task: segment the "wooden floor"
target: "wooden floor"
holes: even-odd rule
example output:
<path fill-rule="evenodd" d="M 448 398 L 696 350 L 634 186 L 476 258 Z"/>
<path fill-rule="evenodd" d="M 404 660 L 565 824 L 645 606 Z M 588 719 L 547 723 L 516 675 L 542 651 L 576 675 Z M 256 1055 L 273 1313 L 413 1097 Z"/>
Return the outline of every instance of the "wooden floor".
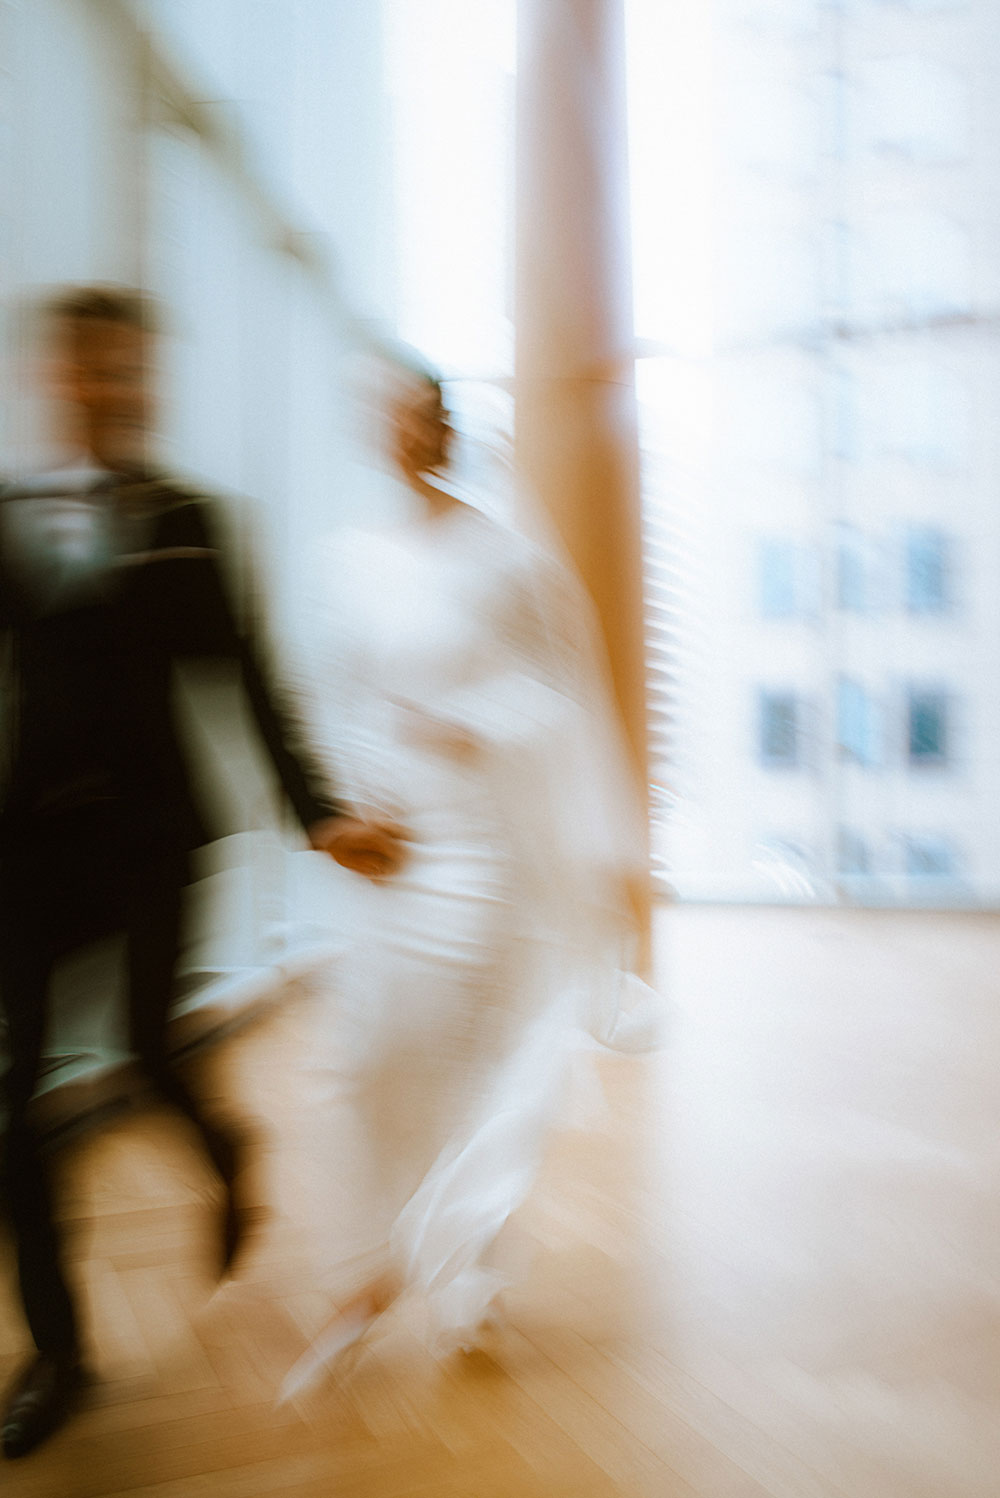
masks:
<path fill-rule="evenodd" d="M 655 1060 L 583 1056 L 565 1124 L 519 1231 L 524 1276 L 509 1304 L 511 1325 L 487 1354 L 435 1365 L 422 1350 L 414 1306 L 401 1307 L 349 1377 L 299 1408 L 274 1408 L 275 1388 L 325 1309 L 310 1276 L 301 1221 L 311 1172 L 309 1111 L 296 1078 L 306 1024 L 301 1000 L 226 1043 L 215 1064 L 215 1086 L 233 1089 L 265 1128 L 258 1190 L 273 1208 L 239 1282 L 215 1294 L 199 1254 L 208 1187 L 177 1128 L 161 1117 L 121 1122 L 67 1159 L 63 1195 L 100 1378 L 85 1410 L 46 1449 L 0 1473 L 12 1498 L 332 1498 L 981 1498 L 1000 1495 L 1000 925 L 988 918 L 692 909 L 666 912 L 660 934 L 662 978 L 676 1005 L 673 1044 Z M 25 1349 L 5 1256 L 0 1313 L 0 1376 L 13 1372 Z"/>

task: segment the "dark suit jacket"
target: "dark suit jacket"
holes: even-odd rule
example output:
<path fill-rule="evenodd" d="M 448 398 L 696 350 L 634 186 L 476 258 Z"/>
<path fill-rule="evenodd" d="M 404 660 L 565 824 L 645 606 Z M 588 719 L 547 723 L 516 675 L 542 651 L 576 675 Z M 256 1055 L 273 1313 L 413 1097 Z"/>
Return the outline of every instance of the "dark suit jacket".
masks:
<path fill-rule="evenodd" d="M 92 828 L 103 807 L 110 825 L 137 828 L 150 853 L 188 850 L 210 839 L 214 832 L 198 807 L 173 710 L 174 664 L 190 657 L 223 657 L 238 662 L 258 727 L 283 789 L 303 826 L 342 810 L 301 742 L 297 729 L 269 684 L 249 628 L 241 626 L 232 591 L 232 549 L 224 544 L 218 507 L 203 496 L 157 476 L 142 481 L 110 479 L 92 489 L 84 506 L 59 504 L 59 482 L 0 491 L 0 627 L 8 646 L 7 773 L 0 814 L 0 842 L 35 835 L 46 824 L 72 835 L 75 822 Z M 92 532 L 73 537 L 82 516 Z M 62 547 L 51 539 L 62 524 Z"/>

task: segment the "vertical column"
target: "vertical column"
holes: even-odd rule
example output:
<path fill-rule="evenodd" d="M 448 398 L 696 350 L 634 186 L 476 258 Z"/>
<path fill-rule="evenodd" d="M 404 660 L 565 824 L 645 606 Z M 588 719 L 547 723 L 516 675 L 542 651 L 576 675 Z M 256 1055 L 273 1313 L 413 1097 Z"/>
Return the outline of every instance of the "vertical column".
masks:
<path fill-rule="evenodd" d="M 604 632 L 616 694 L 641 783 L 646 785 L 646 692 L 642 595 L 642 562 L 629 239 L 623 0 L 519 0 L 516 328 L 516 441 L 519 469 L 526 487 L 547 510 L 592 596 Z"/>

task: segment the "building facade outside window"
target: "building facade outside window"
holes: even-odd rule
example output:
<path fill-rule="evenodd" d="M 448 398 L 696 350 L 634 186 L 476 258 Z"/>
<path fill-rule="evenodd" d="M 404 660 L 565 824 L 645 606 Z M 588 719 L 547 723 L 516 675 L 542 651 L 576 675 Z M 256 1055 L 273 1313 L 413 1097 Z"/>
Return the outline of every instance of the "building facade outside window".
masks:
<path fill-rule="evenodd" d="M 657 363 L 659 401 L 644 408 L 644 506 L 668 543 L 664 573 L 649 572 L 650 596 L 672 606 L 650 616 L 658 655 L 673 674 L 661 701 L 670 741 L 653 727 L 651 760 L 673 796 L 654 828 L 671 889 L 682 898 L 756 899 L 775 886 L 758 853 L 763 828 L 807 839 L 816 857 L 809 884 L 792 883 L 803 899 L 899 904 L 942 898 L 1000 908 L 1000 770 L 993 729 L 1000 648 L 995 616 L 1000 587 L 1000 454 L 994 431 L 1000 398 L 1000 271 L 988 207 L 997 197 L 1000 100 L 982 60 L 1000 45 L 997 0 L 729 0 L 707 7 L 702 0 L 629 0 L 636 300 L 643 363 Z M 905 853 L 901 830 L 926 835 L 948 847 Z M 782 137 L 794 117 L 802 131 L 791 144 Z"/>

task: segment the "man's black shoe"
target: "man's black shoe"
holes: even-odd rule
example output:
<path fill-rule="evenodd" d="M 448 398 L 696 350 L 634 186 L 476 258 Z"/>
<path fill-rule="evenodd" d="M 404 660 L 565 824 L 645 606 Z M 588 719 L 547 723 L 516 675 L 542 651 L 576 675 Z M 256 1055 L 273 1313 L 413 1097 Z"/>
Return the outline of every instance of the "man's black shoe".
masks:
<path fill-rule="evenodd" d="M 23 1370 L 10 1391 L 3 1419 L 2 1444 L 4 1455 L 11 1459 L 28 1454 L 58 1428 L 73 1411 L 79 1394 L 87 1379 L 77 1354 L 59 1356 L 40 1353 Z"/>

